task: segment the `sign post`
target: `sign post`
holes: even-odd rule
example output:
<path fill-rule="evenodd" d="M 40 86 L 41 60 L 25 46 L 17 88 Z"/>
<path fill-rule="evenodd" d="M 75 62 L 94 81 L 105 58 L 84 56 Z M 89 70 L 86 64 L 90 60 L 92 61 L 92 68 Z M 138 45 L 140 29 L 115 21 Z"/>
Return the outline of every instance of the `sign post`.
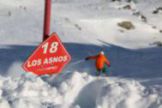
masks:
<path fill-rule="evenodd" d="M 43 40 L 43 41 L 29 57 L 22 66 L 23 69 L 27 72 L 31 72 L 38 75 L 51 74 L 56 74 L 61 72 L 65 65 L 69 63 L 71 59 L 71 57 L 63 45 L 61 41 L 56 33 L 51 33 L 53 34 L 49 36 L 50 32 L 50 26 L 51 8 L 51 0 L 45 0 L 45 5 L 44 22 Z"/>
<path fill-rule="evenodd" d="M 43 37 L 43 41 L 44 41 L 49 37 L 50 31 L 50 26 L 51 12 L 51 0 L 45 0 L 45 4 L 44 15 L 44 26 Z"/>

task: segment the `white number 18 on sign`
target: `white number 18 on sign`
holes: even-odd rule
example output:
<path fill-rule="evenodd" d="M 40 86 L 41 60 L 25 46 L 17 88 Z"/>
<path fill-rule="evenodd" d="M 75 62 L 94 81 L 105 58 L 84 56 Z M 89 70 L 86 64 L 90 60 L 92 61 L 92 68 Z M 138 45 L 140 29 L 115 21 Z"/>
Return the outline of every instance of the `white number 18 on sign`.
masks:
<path fill-rule="evenodd" d="M 43 54 L 47 54 L 48 50 L 49 52 L 50 53 L 56 53 L 58 49 L 58 42 L 52 42 L 49 46 L 49 43 L 47 42 L 43 45 L 42 46 L 43 50 Z"/>

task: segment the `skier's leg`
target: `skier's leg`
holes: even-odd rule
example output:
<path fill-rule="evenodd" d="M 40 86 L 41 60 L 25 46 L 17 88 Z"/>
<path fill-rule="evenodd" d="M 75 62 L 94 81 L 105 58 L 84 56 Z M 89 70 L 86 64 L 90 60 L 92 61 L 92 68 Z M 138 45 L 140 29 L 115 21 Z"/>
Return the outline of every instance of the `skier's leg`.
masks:
<path fill-rule="evenodd" d="M 102 71 L 106 76 L 110 76 L 111 74 L 110 70 L 106 64 L 105 64 L 103 69 L 102 70 Z"/>
<path fill-rule="evenodd" d="M 108 69 L 104 68 L 103 67 L 102 72 L 105 76 L 109 76 L 109 74 L 107 74 L 107 70 Z"/>
<path fill-rule="evenodd" d="M 103 71 L 101 69 L 97 69 L 97 71 L 96 76 L 100 76 L 100 73 Z"/>

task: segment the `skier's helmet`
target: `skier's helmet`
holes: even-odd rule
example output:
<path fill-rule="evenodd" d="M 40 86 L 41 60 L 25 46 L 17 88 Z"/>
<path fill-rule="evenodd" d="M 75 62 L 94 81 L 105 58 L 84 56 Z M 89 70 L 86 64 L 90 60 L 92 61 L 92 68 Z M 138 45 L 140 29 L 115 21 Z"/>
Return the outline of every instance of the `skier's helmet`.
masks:
<path fill-rule="evenodd" d="M 104 51 L 100 51 L 100 54 L 104 55 Z"/>

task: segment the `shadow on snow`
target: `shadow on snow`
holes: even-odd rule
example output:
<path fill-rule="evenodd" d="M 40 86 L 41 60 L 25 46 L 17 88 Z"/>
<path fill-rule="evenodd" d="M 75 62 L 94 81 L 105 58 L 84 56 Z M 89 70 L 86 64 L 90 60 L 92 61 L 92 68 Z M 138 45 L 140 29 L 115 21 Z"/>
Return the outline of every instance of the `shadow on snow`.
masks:
<path fill-rule="evenodd" d="M 76 71 L 83 72 L 87 72 L 90 74 L 95 75 L 96 72 L 93 60 L 89 61 L 84 61 L 85 56 L 93 55 L 97 54 L 101 49 L 104 49 L 105 53 L 105 54 L 109 59 L 111 62 L 111 70 L 114 76 L 130 78 L 158 78 L 162 77 L 162 65 L 161 67 L 162 61 L 162 57 L 161 52 L 162 54 L 162 48 L 152 48 L 144 49 L 132 50 L 109 44 L 103 42 L 104 46 L 91 45 L 72 43 L 66 43 L 64 44 L 67 49 L 71 55 L 72 56 L 72 60 L 70 64 L 64 69 L 64 72 L 71 72 Z M 7 48 L 0 48 L 0 74 L 2 75 L 6 75 L 8 74 L 8 70 L 14 62 L 24 62 L 27 58 L 33 51 L 36 47 L 37 46 L 31 46 L 15 45 L 11 45 L 6 47 L 9 47 Z"/>

